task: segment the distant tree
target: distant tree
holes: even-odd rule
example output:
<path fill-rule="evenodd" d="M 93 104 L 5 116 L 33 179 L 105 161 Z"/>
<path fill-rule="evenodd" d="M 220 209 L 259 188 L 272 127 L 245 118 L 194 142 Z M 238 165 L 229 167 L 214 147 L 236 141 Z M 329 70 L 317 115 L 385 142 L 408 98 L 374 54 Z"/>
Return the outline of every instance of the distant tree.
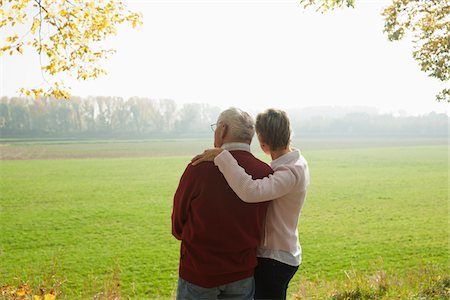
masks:
<path fill-rule="evenodd" d="M 175 124 L 175 131 L 179 134 L 189 134 L 193 132 L 203 134 L 207 134 L 211 132 L 210 126 L 216 119 L 219 113 L 217 113 L 217 109 L 207 104 L 193 103 L 189 103 L 183 105 L 179 111 L 177 120 Z"/>
<path fill-rule="evenodd" d="M 176 103 L 174 100 L 168 99 L 163 99 L 159 101 L 159 105 L 162 117 L 163 127 L 161 131 L 165 133 L 170 132 L 173 130 L 176 119 L 177 108 Z"/>
<path fill-rule="evenodd" d="M 4 96 L 0 98 L 0 131 L 8 130 L 6 129 L 9 127 L 11 120 L 10 109 L 10 105 L 8 104 L 8 100 L 10 100 L 6 97 Z"/>
<path fill-rule="evenodd" d="M 96 117 L 97 121 L 97 125 L 96 129 L 101 132 L 107 133 L 111 132 L 113 127 L 112 124 L 113 110 L 112 103 L 115 101 L 121 101 L 121 97 L 115 97 L 103 96 L 101 97 L 96 97 L 96 103 L 97 115 Z"/>
<path fill-rule="evenodd" d="M 11 121 L 14 121 L 9 124 L 13 132 L 20 133 L 21 131 L 25 131 L 29 130 L 30 120 L 28 112 L 28 108 L 24 100 L 16 97 L 11 99 L 9 112 Z"/>
<path fill-rule="evenodd" d="M 79 112 L 81 120 L 80 128 L 81 132 L 94 132 L 95 130 L 96 125 L 95 120 L 95 108 L 94 101 L 95 101 L 93 97 L 89 97 L 89 98 L 81 102 L 79 106 L 80 111 Z"/>
<path fill-rule="evenodd" d="M 160 131 L 162 127 L 162 118 L 159 106 L 157 102 L 151 99 L 147 98 L 133 97 L 127 100 L 129 102 L 132 119 L 132 121 L 138 133 L 156 133 Z"/>
<path fill-rule="evenodd" d="M 400 40 L 409 32 L 413 33 L 413 41 L 414 47 L 413 56 L 419 63 L 422 71 L 426 72 L 429 76 L 434 77 L 446 83 L 450 78 L 450 4 L 449 0 L 392 0 L 392 4 L 385 8 L 382 14 L 385 21 L 384 32 L 387 33 L 389 41 L 395 41 Z M 354 7 L 354 0 L 299 0 L 305 7 L 312 6 L 316 6 L 318 11 L 324 12 L 337 7 L 348 6 Z M 450 102 L 450 88 L 445 88 L 435 97 L 439 101 L 443 101 Z"/>
<path fill-rule="evenodd" d="M 114 101 L 112 101 L 108 104 L 112 107 L 112 115 L 111 122 L 113 131 L 124 132 L 131 131 L 130 125 L 131 117 L 131 111 L 128 103 L 125 99 L 119 98 Z"/>
<path fill-rule="evenodd" d="M 119 0 L 0 0 L 0 30 L 7 30 L 6 39 L 0 47 L 0 55 L 7 53 L 11 55 L 22 54 L 25 48 L 31 48 L 38 54 L 42 70 L 42 75 L 48 87 L 45 91 L 42 87 L 32 88 L 22 88 L 21 92 L 26 95 L 43 96 L 52 96 L 58 98 L 69 98 L 70 94 L 63 81 L 50 80 L 49 76 L 53 78 L 57 75 L 66 75 L 85 80 L 95 78 L 106 72 L 100 65 L 101 60 L 115 51 L 111 49 L 104 49 L 97 43 L 116 33 L 118 25 L 124 22 L 128 22 L 134 27 L 141 24 L 141 18 L 139 14 L 128 11 L 123 3 Z"/>

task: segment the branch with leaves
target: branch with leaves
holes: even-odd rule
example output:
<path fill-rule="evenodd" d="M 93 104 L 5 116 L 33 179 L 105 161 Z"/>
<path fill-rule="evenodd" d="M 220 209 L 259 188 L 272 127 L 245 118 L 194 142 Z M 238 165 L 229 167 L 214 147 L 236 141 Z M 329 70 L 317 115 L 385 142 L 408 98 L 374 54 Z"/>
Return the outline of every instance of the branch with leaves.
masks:
<path fill-rule="evenodd" d="M 315 6 L 316 7 L 316 11 L 319 11 L 323 13 L 330 10 L 344 6 L 344 5 L 348 7 L 354 7 L 354 4 L 355 0 L 300 0 L 300 3 L 305 7 L 303 8 L 307 8 L 311 6 Z"/>
<path fill-rule="evenodd" d="M 426 72 L 430 77 L 434 77 L 444 82 L 448 82 L 450 78 L 450 4 L 449 0 L 392 0 L 392 4 L 385 8 L 381 15 L 385 21 L 384 30 L 390 41 L 395 41 L 400 40 L 408 33 L 412 33 L 414 48 L 413 55 L 414 59 L 418 61 L 422 71 Z M 344 6 L 351 7 L 355 6 L 354 0 L 299 0 L 305 7 L 316 6 L 318 11 L 325 12 L 335 8 Z M 450 89 L 446 88 L 437 94 L 436 100 L 450 102 Z"/>
<path fill-rule="evenodd" d="M 413 33 L 413 39 L 414 47 L 413 56 L 419 63 L 422 71 L 426 72 L 429 76 L 437 78 L 444 82 L 448 82 L 450 78 L 450 2 L 446 0 L 394 0 L 392 4 L 385 9 L 382 14 L 385 20 L 385 26 L 384 30 L 388 35 L 388 39 L 391 41 L 401 40 L 407 32 Z M 450 102 L 450 89 L 446 88 L 436 96 L 437 100 Z"/>
<path fill-rule="evenodd" d="M 43 96 L 49 96 L 68 99 L 70 94 L 63 81 L 55 79 L 63 75 L 74 77 L 80 80 L 94 79 L 107 72 L 100 65 L 101 61 L 113 53 L 114 49 L 103 49 L 99 43 L 109 36 L 116 34 L 118 25 L 125 22 L 130 24 L 134 28 L 142 24 L 140 14 L 128 11 L 122 2 L 115 0 L 98 0 L 92 1 L 72 0 L 0 0 L 0 30 L 11 32 L 25 31 L 21 34 L 16 33 L 6 37 L 4 44 L 0 48 L 0 55 L 7 53 L 11 55 L 22 54 L 24 48 L 31 48 L 38 53 L 43 79 L 48 89 L 38 88 L 21 88 L 21 94 L 32 95 L 36 98 Z"/>

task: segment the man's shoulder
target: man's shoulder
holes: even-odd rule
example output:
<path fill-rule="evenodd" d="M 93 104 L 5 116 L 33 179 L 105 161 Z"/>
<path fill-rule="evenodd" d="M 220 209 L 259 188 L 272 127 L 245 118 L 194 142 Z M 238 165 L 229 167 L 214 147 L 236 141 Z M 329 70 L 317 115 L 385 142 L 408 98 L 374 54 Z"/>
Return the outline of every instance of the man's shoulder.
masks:
<path fill-rule="evenodd" d="M 185 171 L 186 172 L 194 174 L 199 174 L 207 172 L 211 170 L 211 169 L 215 169 L 215 166 L 213 162 L 211 161 L 206 161 L 193 166 L 191 163 L 188 164 Z"/>
<path fill-rule="evenodd" d="M 238 162 L 238 163 L 248 171 L 247 168 L 252 169 L 254 169 L 258 171 L 258 173 L 266 175 L 272 173 L 273 171 L 271 167 L 268 164 L 257 158 L 251 153 L 247 151 L 243 151 L 237 150 L 235 151 L 230 151 L 230 152 L 233 156 Z"/>

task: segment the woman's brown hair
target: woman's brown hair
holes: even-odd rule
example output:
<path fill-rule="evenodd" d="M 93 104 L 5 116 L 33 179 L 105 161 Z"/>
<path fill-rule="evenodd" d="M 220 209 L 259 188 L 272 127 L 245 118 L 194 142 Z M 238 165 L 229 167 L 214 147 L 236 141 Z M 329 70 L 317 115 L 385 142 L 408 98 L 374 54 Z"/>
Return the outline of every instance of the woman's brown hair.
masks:
<path fill-rule="evenodd" d="M 265 144 L 269 145 L 272 150 L 279 150 L 287 148 L 289 146 L 291 137 L 291 132 L 290 123 L 286 113 L 284 111 L 276 109 L 267 109 L 266 111 L 257 115 L 255 127 L 257 133 L 260 138 Z"/>

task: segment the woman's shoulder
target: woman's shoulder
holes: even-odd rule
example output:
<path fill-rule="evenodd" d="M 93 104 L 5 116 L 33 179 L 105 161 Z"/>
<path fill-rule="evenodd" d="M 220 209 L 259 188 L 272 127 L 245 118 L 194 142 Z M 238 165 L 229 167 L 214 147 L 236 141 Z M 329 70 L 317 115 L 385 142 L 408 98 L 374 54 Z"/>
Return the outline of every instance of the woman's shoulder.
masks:
<path fill-rule="evenodd" d="M 303 186 L 305 181 L 309 182 L 309 173 L 308 164 L 305 158 L 299 153 L 298 157 L 284 162 L 283 164 L 279 164 L 275 166 L 272 166 L 275 173 L 280 172 L 284 172 L 289 173 L 295 176 L 296 182 L 302 186 Z"/>
<path fill-rule="evenodd" d="M 307 164 L 301 161 L 297 161 L 293 163 L 291 163 L 281 164 L 275 167 L 273 167 L 274 172 L 289 172 L 294 174 L 295 175 L 299 174 L 303 174 L 306 168 L 307 168 Z"/>

